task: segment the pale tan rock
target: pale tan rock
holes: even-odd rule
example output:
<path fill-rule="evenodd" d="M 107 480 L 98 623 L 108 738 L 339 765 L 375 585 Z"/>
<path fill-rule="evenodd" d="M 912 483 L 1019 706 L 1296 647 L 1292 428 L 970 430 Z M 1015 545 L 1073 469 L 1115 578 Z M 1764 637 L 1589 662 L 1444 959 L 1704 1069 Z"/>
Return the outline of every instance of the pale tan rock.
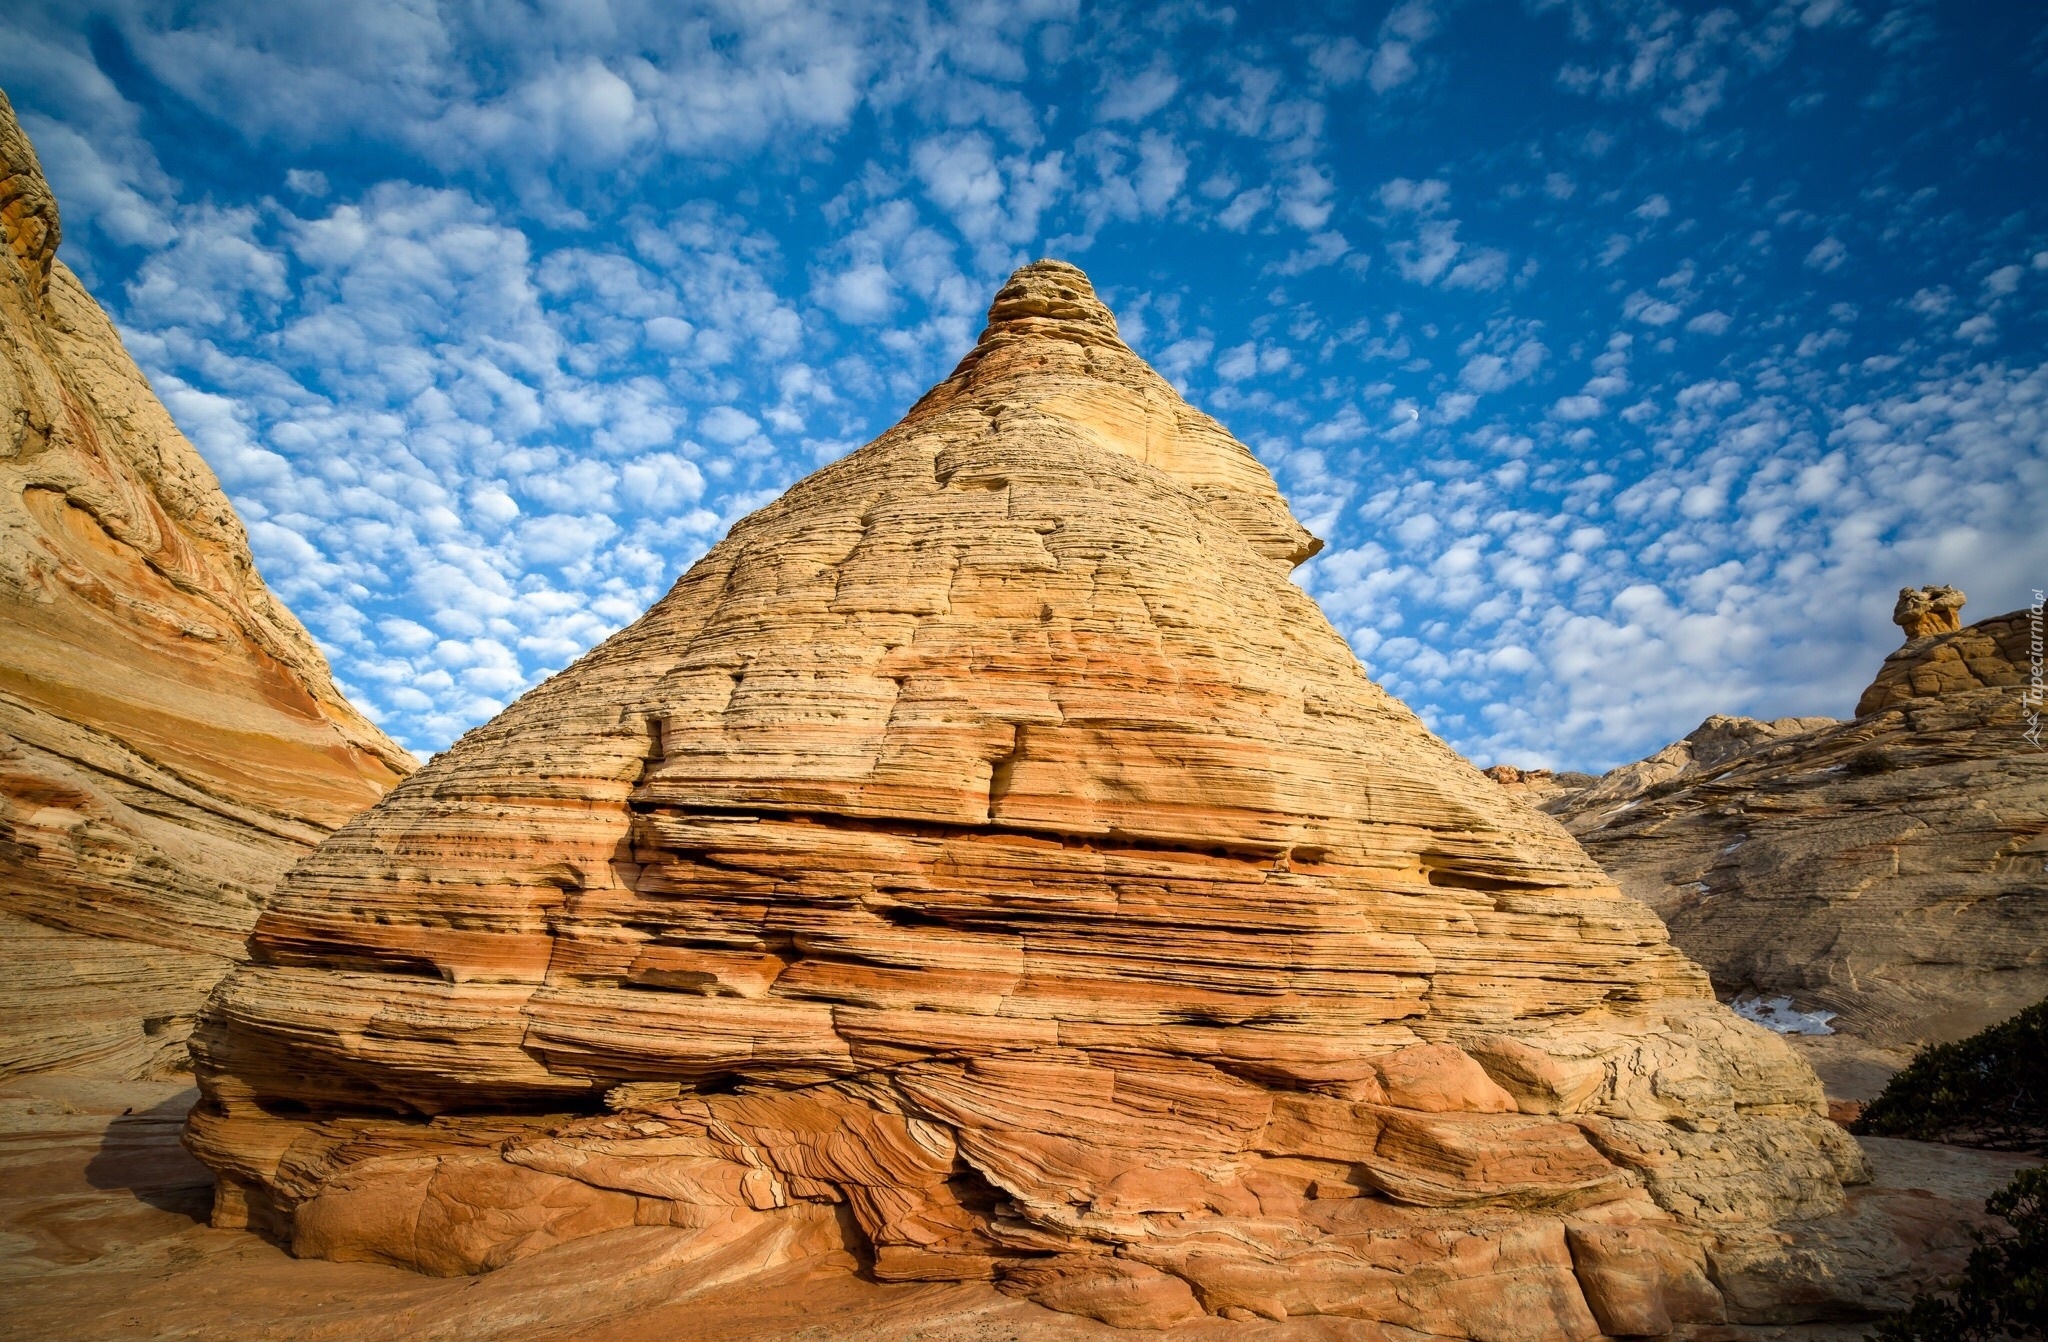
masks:
<path fill-rule="evenodd" d="M 1965 1037 L 2048 995 L 2048 755 L 2029 742 L 2025 689 L 2033 617 L 2022 609 L 1949 632 L 1917 637 L 1887 658 L 1850 721 L 1710 719 L 1692 736 L 1567 798 L 1547 802 L 1625 890 L 1661 912 L 1675 940 L 1708 969 L 1723 995 L 1788 1000 L 1793 1010 L 1831 1013 L 1842 1042 L 1812 1044 L 1846 1099 L 1868 1100 L 1913 1046 Z"/>
<path fill-rule="evenodd" d="M 1730 1016 L 1644 908 L 1617 893 L 1552 820 L 1512 804 L 1372 683 L 1288 572 L 1313 546 L 1252 456 L 1129 351 L 1078 269 L 1043 261 L 1012 276 L 976 349 L 894 429 L 739 524 L 644 617 L 461 741 L 292 871 L 195 1035 L 204 1092 L 187 1140 L 223 1178 L 219 1219 L 288 1230 L 305 1250 L 391 1258 L 390 1210 L 430 1205 L 444 1176 L 481 1190 L 480 1158 L 633 1200 L 635 1224 L 704 1228 L 834 1206 L 882 1282 L 990 1280 L 1042 1302 L 1138 1328 L 1229 1310 L 1273 1320 L 1318 1314 L 1478 1339 L 1595 1337 L 1565 1229 L 1593 1215 L 1748 1231 L 1842 1201 L 1818 1084 L 1775 1038 Z M 471 1270 L 625 1211 L 513 1176 L 458 1226 L 420 1219 L 410 1261 L 431 1271 Z M 1640 1170 L 1601 1154 L 1593 1123 L 1625 1123 Z M 333 1202 L 305 1238 L 296 1223 L 336 1194 L 365 1201 L 360 1232 Z M 1678 1139 L 1712 1129 L 1731 1142 L 1701 1150 Z"/>
<path fill-rule="evenodd" d="M 1577 833 L 1581 832 L 1581 817 L 1599 816 L 1601 820 L 1623 817 L 1650 797 L 1662 795 L 1733 760 L 1820 729 L 1839 725 L 1838 720 L 1822 717 L 1789 717 L 1769 721 L 1715 714 L 1684 738 L 1637 762 L 1621 766 L 1577 788 L 1557 788 L 1533 797 L 1530 804 L 1561 818 Z"/>
<path fill-rule="evenodd" d="M 1583 1053 L 1573 1056 L 1538 1048 L 1513 1035 L 1483 1035 L 1466 1039 L 1466 1050 L 1500 1087 L 1511 1095 L 1517 1109 L 1524 1113 L 1567 1114 L 1579 1112 L 1602 1088 L 1608 1079 L 1606 1064 L 1597 1044 L 1584 1047 Z"/>
<path fill-rule="evenodd" d="M 210 471 L 174 426 L 106 318 L 58 257 L 58 209 L 11 108 L 0 95 L 0 513 L 0 915 L 42 928 L 13 957 L 63 954 L 74 984 L 58 1017 L 34 967 L 0 985 L 0 1073 L 57 1067 L 123 1077 L 176 1070 L 203 989 L 235 958 L 269 888 L 290 864 L 410 770 L 413 761 L 343 699 L 310 636 L 261 583 L 240 524 Z"/>

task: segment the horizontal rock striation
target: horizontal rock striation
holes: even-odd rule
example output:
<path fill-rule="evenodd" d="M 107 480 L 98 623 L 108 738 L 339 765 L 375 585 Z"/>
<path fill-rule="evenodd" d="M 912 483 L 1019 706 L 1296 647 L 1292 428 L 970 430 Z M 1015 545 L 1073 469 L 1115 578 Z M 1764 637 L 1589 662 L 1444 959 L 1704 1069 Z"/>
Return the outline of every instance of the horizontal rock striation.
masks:
<path fill-rule="evenodd" d="M 1837 1013 L 1832 1027 L 1878 1047 L 1897 1049 L 1962 1038 L 2048 996 L 2048 755 L 2026 738 L 2030 613 L 2023 610 L 1909 641 L 1886 660 L 1850 720 L 1713 718 L 1685 740 L 1571 795 L 1546 801 L 1622 888 L 1663 914 L 1675 941 L 1708 970 L 1722 993 L 1791 997 L 1800 1008 Z"/>
<path fill-rule="evenodd" d="M 57 1068 L 129 1077 L 184 1066 L 186 1035 L 201 999 L 240 951 L 266 892 L 288 866 L 410 769 L 413 761 L 345 702 L 307 633 L 261 583 L 241 527 L 212 474 L 175 427 L 101 311 L 58 257 L 58 210 L 10 107 L 0 100 L 0 520 L 0 916 L 23 970 L 0 986 L 0 1074 Z"/>
<path fill-rule="evenodd" d="M 1818 1083 L 1778 1040 L 1712 1003 L 1706 979 L 1550 819 L 1514 806 L 1371 681 L 1288 572 L 1315 547 L 1251 455 L 1129 351 L 1078 269 L 1041 261 L 1011 277 L 976 348 L 892 430 L 743 521 L 640 620 L 470 734 L 337 833 L 288 876 L 194 1037 L 203 1092 L 187 1141 L 222 1177 L 215 1223 L 263 1226 L 305 1254 L 474 1273 L 609 1227 L 666 1225 L 700 1233 L 831 1212 L 882 1281 L 990 1279 L 1054 1308 L 1140 1328 L 1208 1315 L 1371 1318 L 1449 1337 L 1527 1339 L 1660 1332 L 1725 1314 L 1712 1262 L 1777 1220 L 1833 1212 L 1862 1158 L 1823 1114 Z"/>

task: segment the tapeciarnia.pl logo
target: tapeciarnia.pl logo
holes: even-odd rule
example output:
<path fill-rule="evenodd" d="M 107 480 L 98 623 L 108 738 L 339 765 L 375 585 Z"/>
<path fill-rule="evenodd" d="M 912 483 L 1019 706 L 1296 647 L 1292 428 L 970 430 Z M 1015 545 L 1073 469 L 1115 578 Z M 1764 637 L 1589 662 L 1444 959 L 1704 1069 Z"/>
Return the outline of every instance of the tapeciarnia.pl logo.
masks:
<path fill-rule="evenodd" d="M 2048 595 L 2041 589 L 2033 589 L 2030 607 L 2029 679 L 2022 697 L 2027 709 L 2027 730 L 2024 738 L 2037 749 L 2041 748 L 2041 711 L 2044 695 L 2044 657 L 2043 620 L 2044 604 L 2048 604 Z"/>

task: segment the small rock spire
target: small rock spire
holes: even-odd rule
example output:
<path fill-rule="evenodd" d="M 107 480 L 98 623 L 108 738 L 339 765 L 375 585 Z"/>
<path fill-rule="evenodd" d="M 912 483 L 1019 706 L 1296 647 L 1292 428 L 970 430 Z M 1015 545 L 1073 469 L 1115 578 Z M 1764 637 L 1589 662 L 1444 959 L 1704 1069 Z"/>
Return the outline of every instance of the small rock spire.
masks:
<path fill-rule="evenodd" d="M 1952 586 L 1940 585 L 1926 585 L 1916 590 L 1909 587 L 1901 588 L 1892 618 L 1902 629 L 1908 642 L 1933 635 L 1956 632 L 1961 628 L 1959 613 L 1967 599 L 1964 593 Z"/>

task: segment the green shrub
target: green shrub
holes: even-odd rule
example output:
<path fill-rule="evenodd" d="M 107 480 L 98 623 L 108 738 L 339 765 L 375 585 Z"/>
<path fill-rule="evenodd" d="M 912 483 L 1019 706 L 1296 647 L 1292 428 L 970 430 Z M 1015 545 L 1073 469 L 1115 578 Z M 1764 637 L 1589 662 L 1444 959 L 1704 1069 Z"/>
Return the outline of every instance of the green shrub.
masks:
<path fill-rule="evenodd" d="M 1921 1049 L 1860 1117 L 1851 1129 L 1859 1134 L 1898 1137 L 2015 1149 L 2048 1148 L 2048 999 L 1962 1041 Z"/>
<path fill-rule="evenodd" d="M 1993 1342 L 1998 1339 L 2048 1339 L 2048 1166 L 2021 1170 L 2007 1187 L 1988 1199 L 1985 1210 L 2007 1221 L 2014 1233 L 1993 1237 L 1981 1234 L 1952 1300 L 1924 1294 L 1917 1296 L 1908 1312 L 1884 1322 L 1869 1337 L 1868 1342 Z"/>

